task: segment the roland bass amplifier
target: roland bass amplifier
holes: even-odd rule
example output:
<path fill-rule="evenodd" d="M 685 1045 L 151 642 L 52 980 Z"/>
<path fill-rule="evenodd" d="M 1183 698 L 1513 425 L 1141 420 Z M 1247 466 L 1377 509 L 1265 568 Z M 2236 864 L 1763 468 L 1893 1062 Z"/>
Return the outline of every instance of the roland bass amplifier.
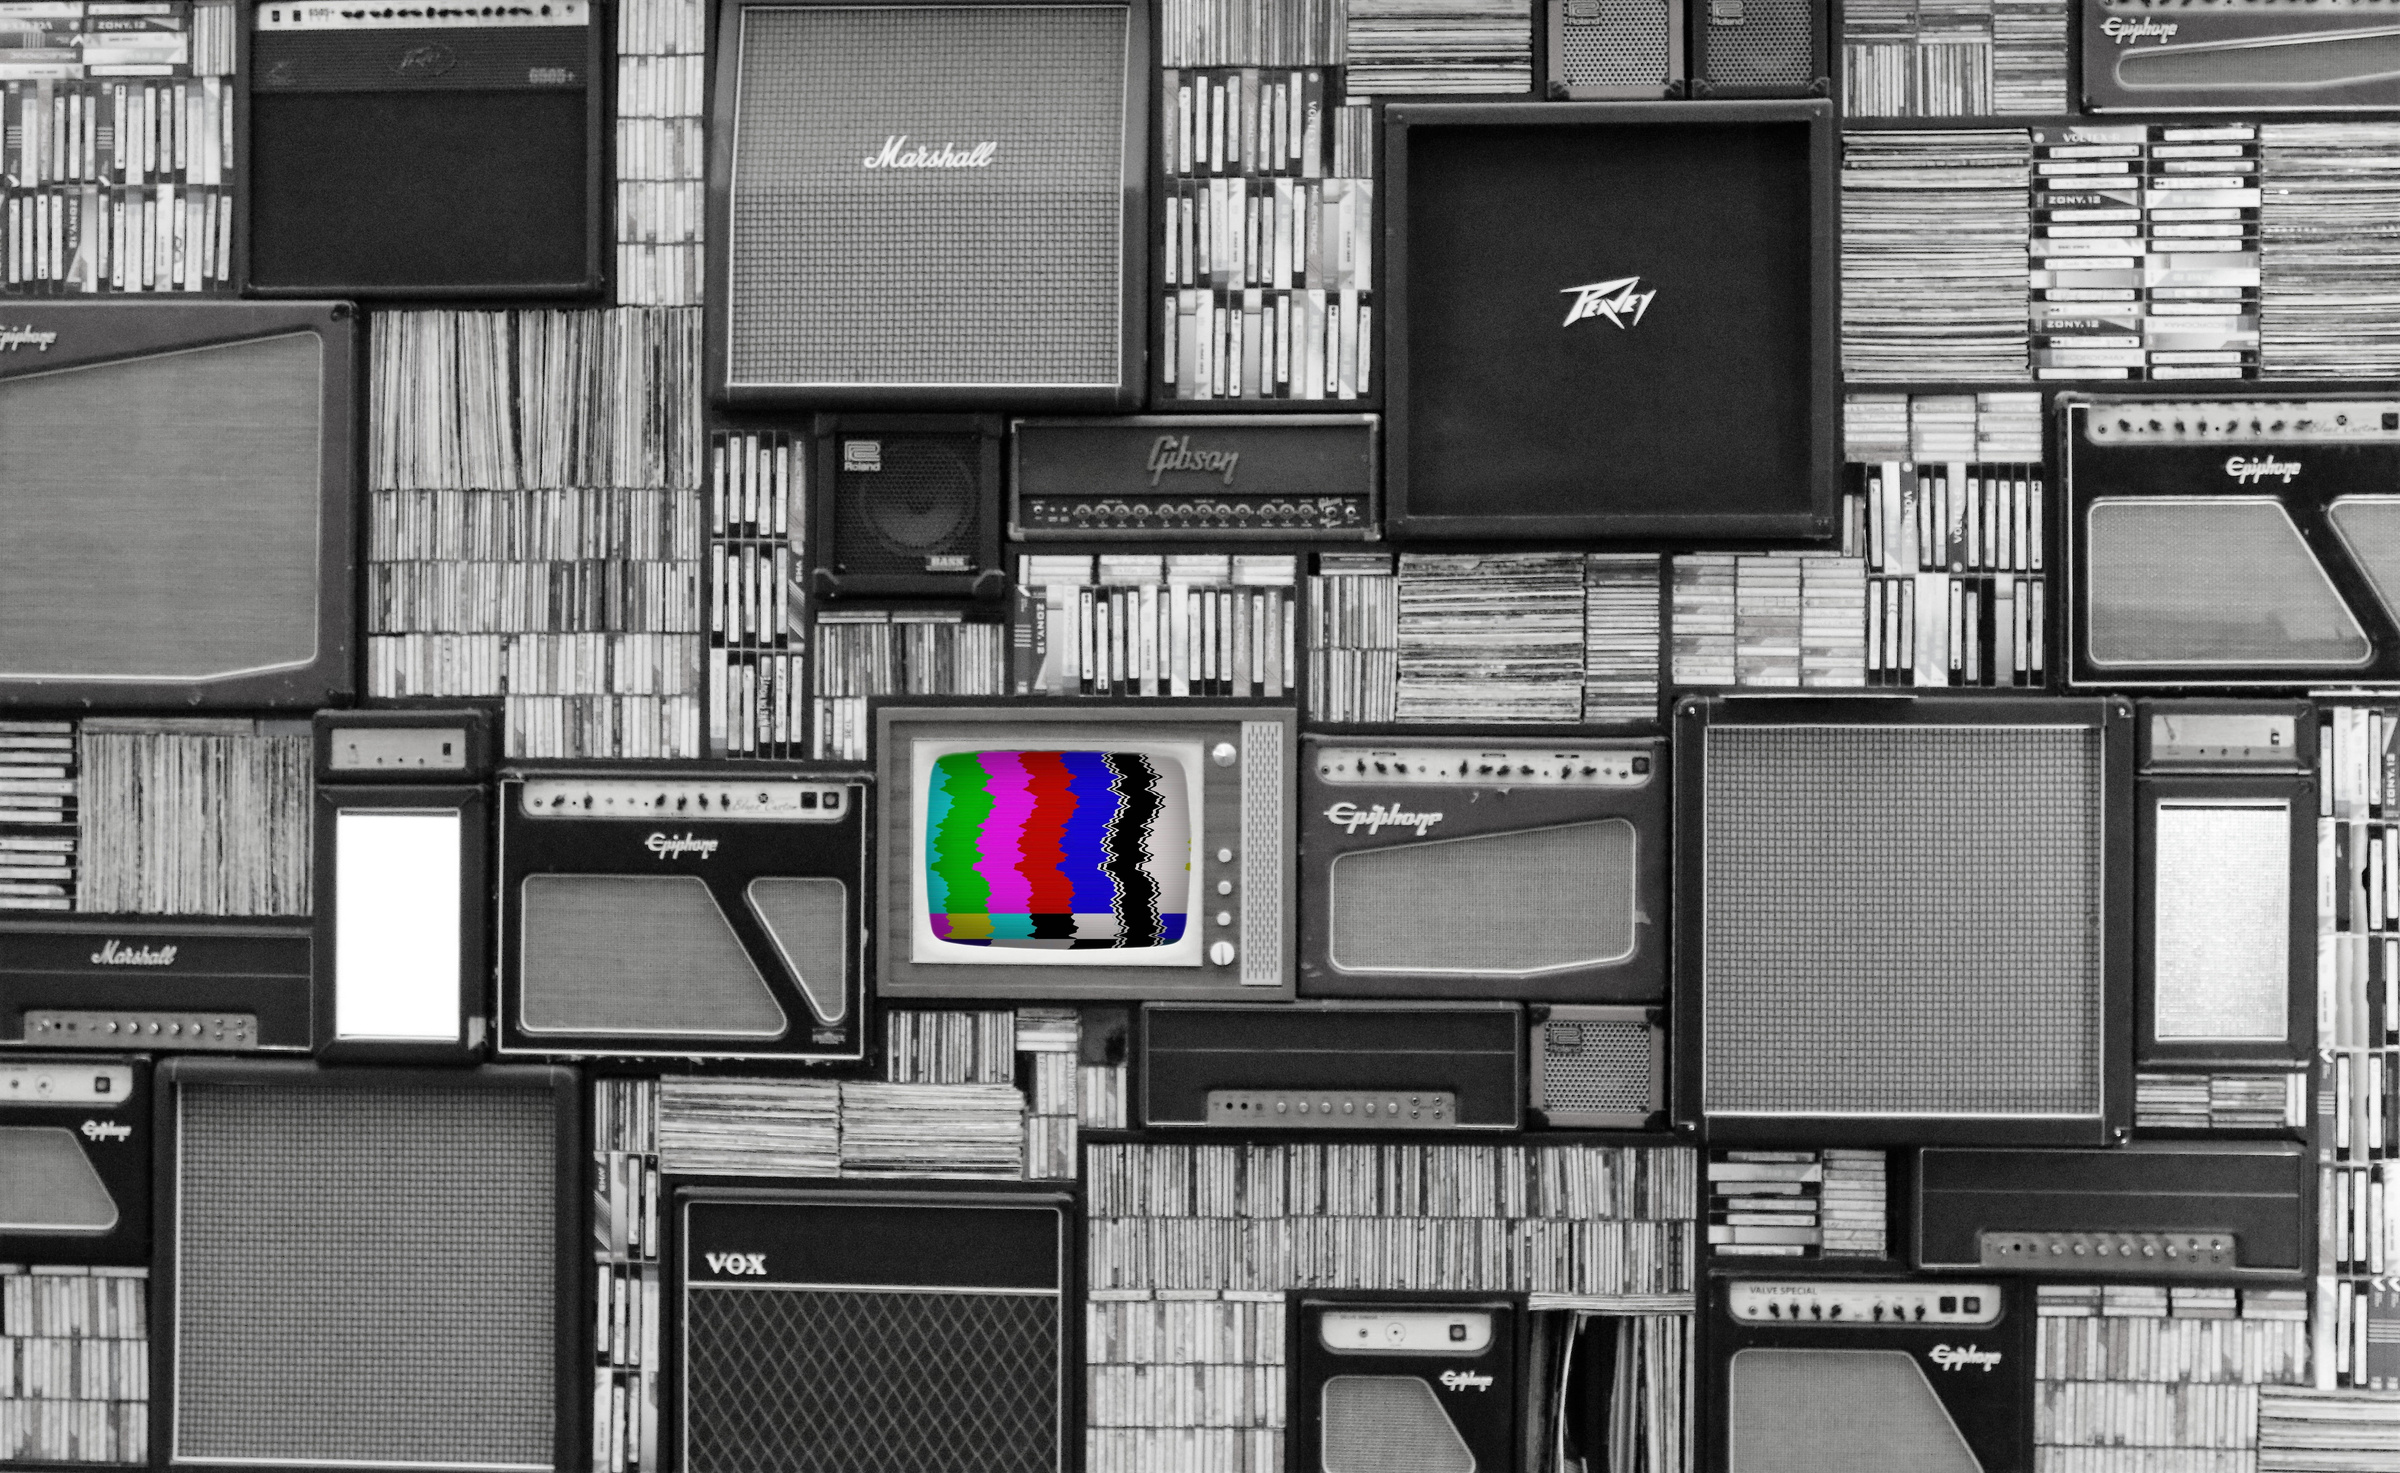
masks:
<path fill-rule="evenodd" d="M 1506 1300 L 1456 1299 L 1360 1300 L 1311 1298 L 1302 1298 L 1293 1317 L 1291 1466 L 1333 1473 L 1467 1473 L 1514 1468 L 1516 1414 L 1520 1398 L 1516 1313 Z"/>
<path fill-rule="evenodd" d="M 1000 598 L 1007 585 L 1000 552 L 1001 423 L 995 416 L 824 416 L 816 421 L 811 589 L 817 597 L 888 596 Z"/>

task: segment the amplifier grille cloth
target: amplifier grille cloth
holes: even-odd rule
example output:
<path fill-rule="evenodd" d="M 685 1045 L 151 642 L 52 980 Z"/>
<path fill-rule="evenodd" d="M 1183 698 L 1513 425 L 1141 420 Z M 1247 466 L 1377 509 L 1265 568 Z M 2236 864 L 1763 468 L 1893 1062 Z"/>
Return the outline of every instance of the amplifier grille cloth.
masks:
<path fill-rule="evenodd" d="M 1634 951 L 1634 891 L 1636 836 L 1632 824 L 1622 818 L 1413 844 L 1340 854 L 1331 866 L 1329 949 L 1334 966 L 1351 971 L 1441 971 L 1517 975 L 1624 960 Z"/>
<path fill-rule="evenodd" d="M 2352 554 L 2387 612 L 2400 620 L 2400 496 L 2344 496 L 2332 502 L 2325 511 L 2328 519 Z"/>
<path fill-rule="evenodd" d="M 1283 847 L 1290 840 L 1284 810 L 1284 727 L 1279 722 L 1242 722 L 1240 852 L 1240 985 L 1274 987 L 1283 983 L 1284 921 L 1281 884 Z"/>
<path fill-rule="evenodd" d="M 1127 14 L 1120 6 L 753 7 L 743 11 L 730 240 L 729 376 L 735 385 L 1068 385 L 1114 388 L 1120 379 Z M 864 168 L 894 138 L 903 148 L 996 145 L 985 167 Z"/>
<path fill-rule="evenodd" d="M 534 875 L 526 877 L 521 890 L 520 1022 L 528 1032 L 774 1038 L 785 1032 L 786 1017 L 704 882 L 695 876 Z"/>
<path fill-rule="evenodd" d="M 880 439 L 882 469 L 872 472 L 838 471 L 835 490 L 835 560 L 848 575 L 926 573 L 928 555 L 975 553 L 979 441 L 975 436 L 911 434 Z"/>
<path fill-rule="evenodd" d="M 850 1291 L 693 1285 L 686 1296 L 686 1473 L 964 1473 L 1058 1473 L 1061 1358 L 1059 1301 L 1050 1295 Z"/>
<path fill-rule="evenodd" d="M 1985 1473 L 1912 1355 L 1897 1350 L 1746 1350 L 1732 1357 L 1729 1423 L 1730 1473 Z"/>
<path fill-rule="evenodd" d="M 1322 1387 L 1322 1465 L 1325 1473 L 1476 1473 L 1476 1460 L 1427 1381 L 1415 1376 L 1346 1375 L 1329 1378 Z"/>
<path fill-rule="evenodd" d="M 846 886 L 830 878 L 778 878 L 753 879 L 746 894 L 755 915 L 778 946 L 805 999 L 821 1022 L 834 1023 L 845 1015 L 847 995 Z"/>
<path fill-rule="evenodd" d="M 65 1127 L 0 1126 L 0 1232 L 94 1235 L 112 1231 L 119 1218 L 118 1207 L 72 1130 Z"/>
<path fill-rule="evenodd" d="M 2089 508 L 2084 576 L 2088 614 L 2087 654 L 2095 665 L 2355 666 L 2370 657 L 2371 647 L 2281 505 L 2266 498 L 2099 500 Z"/>
<path fill-rule="evenodd" d="M 1543 1109 L 1553 1111 L 1646 1112 L 1652 1108 L 1651 1093 L 1652 1042 L 1649 1028 L 1636 1022 L 1552 1022 L 1543 1025 Z"/>
<path fill-rule="evenodd" d="M 1716 726 L 1705 736 L 1703 949 L 1705 1107 L 1711 1111 L 1803 1115 L 1852 1113 L 2093 1116 L 2100 1112 L 2103 857 L 2100 734 L 2091 728 Z"/>
<path fill-rule="evenodd" d="M 0 382 L 0 665 L 0 675 L 194 679 L 304 664 L 316 654 L 321 413 L 320 340 L 311 332 Z"/>
<path fill-rule="evenodd" d="M 1809 83 L 1813 49 L 1813 8 L 1810 0 L 1738 0 L 1741 25 L 1719 25 L 1707 19 L 1711 0 L 1694 0 L 1703 17 L 1703 54 L 1700 59 L 1703 77 L 1716 86 L 1788 86 Z"/>
<path fill-rule="evenodd" d="M 179 1089 L 174 1457 L 239 1463 L 372 1461 L 396 1465 L 554 1466 L 558 1127 L 550 1094 L 531 1090 L 405 1090 L 188 1084 Z"/>
<path fill-rule="evenodd" d="M 1649 87 L 1664 85 L 1668 62 L 1668 12 L 1661 0 L 1598 0 L 1598 19 L 1589 23 L 1566 22 L 1562 27 L 1564 50 L 1563 76 L 1574 86 Z"/>

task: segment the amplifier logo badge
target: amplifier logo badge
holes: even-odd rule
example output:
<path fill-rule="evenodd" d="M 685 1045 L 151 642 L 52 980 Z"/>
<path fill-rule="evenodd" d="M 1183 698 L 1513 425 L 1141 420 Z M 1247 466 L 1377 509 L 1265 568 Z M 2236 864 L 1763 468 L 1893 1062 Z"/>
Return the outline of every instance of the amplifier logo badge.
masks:
<path fill-rule="evenodd" d="M 1326 809 L 1323 816 L 1353 835 L 1363 823 L 1372 836 L 1386 826 L 1413 828 L 1418 837 L 1423 837 L 1429 827 L 1443 820 L 1443 812 L 1415 813 L 1377 803 L 1365 811 L 1346 799 Z"/>
<path fill-rule="evenodd" d="M 1562 294 L 1576 294 L 1576 298 L 1561 326 L 1570 326 L 1587 318 L 1604 318 L 1621 329 L 1638 324 L 1657 291 L 1637 292 L 1640 277 L 1636 276 L 1559 289 Z"/>
<path fill-rule="evenodd" d="M 2272 456 L 2256 459 L 2236 455 L 2228 458 L 2224 465 L 2225 472 L 2239 484 L 2251 485 L 2269 477 L 2275 477 L 2288 486 L 2302 469 L 2300 463 L 2279 461 Z"/>
<path fill-rule="evenodd" d="M 997 147 L 995 141 L 984 141 L 962 148 L 955 144 L 946 144 L 936 148 L 927 144 L 908 148 L 908 135 L 889 135 L 877 153 L 866 156 L 861 162 L 864 169 L 922 168 L 985 168 L 993 162 Z"/>
<path fill-rule="evenodd" d="M 575 74 L 572 69 L 559 67 L 535 67 L 528 70 L 528 85 L 539 86 L 570 86 L 575 80 Z"/>
<path fill-rule="evenodd" d="M 652 832 L 645 841 L 645 846 L 662 860 L 694 854 L 703 859 L 709 858 L 720 844 L 720 840 L 703 838 L 692 835 L 671 836 L 661 832 Z"/>
<path fill-rule="evenodd" d="M 455 68 L 459 59 L 457 53 L 449 47 L 440 43 L 424 43 L 407 48 L 402 52 L 394 67 L 395 73 L 401 77 L 415 79 L 428 79 L 444 75 Z"/>
<path fill-rule="evenodd" d="M 1493 1383 L 1493 1377 L 1487 1374 L 1453 1370 L 1443 1372 L 1439 1378 L 1444 1387 L 1453 1391 L 1467 1390 L 1487 1391 Z"/>
<path fill-rule="evenodd" d="M 1953 1372 L 1970 1367 L 1979 1368 L 1988 1374 L 2002 1359 L 2002 1352 L 1982 1350 L 1972 1344 L 1956 1347 L 1939 1343 L 1928 1352 L 1930 1360 L 1945 1370 Z"/>
<path fill-rule="evenodd" d="M 177 946 L 127 948 L 113 938 L 106 941 L 100 950 L 91 955 L 93 964 L 116 966 L 172 966 L 178 950 Z"/>
<path fill-rule="evenodd" d="M 122 1141 L 129 1138 L 131 1126 L 120 1122 L 107 1122 L 87 1119 L 81 1127 L 81 1132 L 86 1138 L 95 1142 L 104 1141 Z"/>
<path fill-rule="evenodd" d="M 1224 486 L 1233 486 L 1240 451 L 1196 451 L 1191 448 L 1191 437 L 1166 435 L 1156 440 L 1147 462 L 1151 486 L 1158 487 L 1165 472 L 1192 472 L 1220 476 Z"/>
<path fill-rule="evenodd" d="M 12 352 L 22 346 L 32 346 L 43 353 L 58 340 L 56 332 L 37 331 L 29 324 L 21 328 L 0 328 L 0 349 Z"/>
<path fill-rule="evenodd" d="M 2132 19 L 2111 16 L 2102 25 L 2103 33 L 2121 45 L 2134 45 L 2146 37 L 2163 43 L 2170 40 L 2179 30 L 2179 22 L 2161 21 L 2145 17 Z"/>
<path fill-rule="evenodd" d="M 708 1267 L 713 1272 L 738 1276 L 764 1276 L 767 1272 L 763 1254 L 706 1253 L 704 1257 Z"/>

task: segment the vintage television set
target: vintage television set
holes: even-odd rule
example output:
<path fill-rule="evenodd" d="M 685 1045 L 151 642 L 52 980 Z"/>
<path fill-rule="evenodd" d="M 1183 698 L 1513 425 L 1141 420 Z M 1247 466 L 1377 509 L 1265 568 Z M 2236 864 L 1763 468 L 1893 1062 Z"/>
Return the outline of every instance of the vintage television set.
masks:
<path fill-rule="evenodd" d="M 0 705 L 66 708 L 314 707 L 334 703 L 352 691 L 357 315 L 349 304 L 23 300 L 0 325 L 0 553 Z"/>
<path fill-rule="evenodd" d="M 1542 743 L 1491 735 L 1394 739 L 1303 738 L 1299 814 L 1302 883 L 1300 990 L 1306 996 L 1445 997 L 1600 1003 L 1662 1002 L 1667 994 L 1666 947 L 1670 795 L 1664 739 L 1644 737 Z"/>
<path fill-rule="evenodd" d="M 636 770 L 531 765 L 504 769 L 499 783 L 497 1047 L 502 1055 L 696 1057 L 856 1063 L 865 1052 L 861 970 L 867 823 L 865 785 L 855 779 L 760 762 L 733 770 L 664 765 Z"/>
<path fill-rule="evenodd" d="M 1147 323 L 1143 302 L 1152 54 L 1148 6 L 1119 0 L 879 0 L 873 4 L 720 0 L 708 194 L 708 383 L 726 404 L 760 408 L 1131 410 L 1140 404 Z"/>
<path fill-rule="evenodd" d="M 2134 709 L 2120 698 L 1877 697 L 1685 700 L 1674 715 L 1677 850 L 1675 1035 L 1678 1111 L 1722 1143 L 2103 1145 L 2130 1123 L 2132 1057 Z"/>
<path fill-rule="evenodd" d="M 1292 997 L 1293 862 L 1287 824 L 1299 723 L 1292 707 L 1233 702 L 1130 701 L 1063 711 L 1054 704 L 879 704 L 873 709 L 881 849 L 877 934 L 877 991 L 888 997 L 1274 1000 Z"/>

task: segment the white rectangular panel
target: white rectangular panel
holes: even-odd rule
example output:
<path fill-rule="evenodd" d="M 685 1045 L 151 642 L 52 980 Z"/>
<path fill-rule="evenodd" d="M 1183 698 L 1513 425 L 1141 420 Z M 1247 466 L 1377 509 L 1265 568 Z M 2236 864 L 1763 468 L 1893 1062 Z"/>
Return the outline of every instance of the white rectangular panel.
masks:
<path fill-rule="evenodd" d="M 334 1032 L 344 1040 L 456 1041 L 461 1019 L 460 933 L 462 816 L 455 810 L 415 811 L 378 808 L 340 811 L 336 816 L 334 865 L 335 951 Z"/>

